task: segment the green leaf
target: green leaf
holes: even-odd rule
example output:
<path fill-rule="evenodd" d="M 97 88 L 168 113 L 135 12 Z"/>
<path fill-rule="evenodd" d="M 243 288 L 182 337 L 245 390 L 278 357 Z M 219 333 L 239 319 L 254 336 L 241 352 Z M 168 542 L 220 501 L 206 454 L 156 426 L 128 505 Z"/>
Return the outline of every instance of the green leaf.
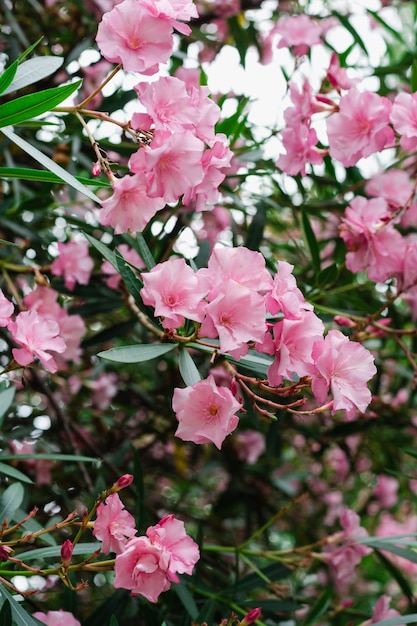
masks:
<path fill-rule="evenodd" d="M 112 348 L 108 350 L 98 353 L 98 356 L 107 360 L 122 363 L 136 363 L 148 361 L 159 357 L 173 350 L 176 346 L 176 344 L 137 344 L 139 345 L 134 345 Z"/>
<path fill-rule="evenodd" d="M 109 626 L 113 626 L 113 622 L 111 620 L 122 617 L 128 604 L 129 592 L 123 589 L 119 589 L 109 597 L 96 609 L 92 615 L 90 615 L 84 623 L 84 626 Z M 108 622 L 109 618 L 109 615 L 111 615 L 110 622 Z"/>
<path fill-rule="evenodd" d="M 191 386 L 201 380 L 200 374 L 191 356 L 186 348 L 180 346 L 179 355 L 179 370 L 184 382 L 187 386 Z"/>
<path fill-rule="evenodd" d="M 4 602 L 2 607 L 0 611 L 0 626 L 12 626 L 12 617 L 10 601 L 6 599 Z"/>
<path fill-rule="evenodd" d="M 320 271 L 317 278 L 317 285 L 322 289 L 327 288 L 325 287 L 330 287 L 336 283 L 339 275 L 339 271 L 336 264 L 332 264 Z"/>
<path fill-rule="evenodd" d="M 309 610 L 305 618 L 304 625 L 309 626 L 315 623 L 325 614 L 327 610 L 330 605 L 332 596 L 332 591 L 329 587 L 321 594 L 313 605 Z"/>
<path fill-rule="evenodd" d="M 118 271 L 118 265 L 116 256 L 114 252 L 110 250 L 107 245 L 104 244 L 100 241 L 91 236 L 85 232 L 82 233 L 87 239 L 93 247 L 95 247 L 106 260 Z"/>
<path fill-rule="evenodd" d="M 372 626 L 397 626 L 401 624 L 413 624 L 417 623 L 417 614 L 409 614 L 411 615 L 400 616 L 378 622 L 373 623 Z"/>
<path fill-rule="evenodd" d="M 0 429 L 3 424 L 3 419 L 6 414 L 11 406 L 13 402 L 15 393 L 15 387 L 11 386 L 0 393 Z"/>
<path fill-rule="evenodd" d="M 302 213 L 302 223 L 304 235 L 311 255 L 312 264 L 315 274 L 318 275 L 320 271 L 320 256 L 318 243 L 315 235 L 310 223 L 309 218 L 307 212 L 303 210 Z"/>
<path fill-rule="evenodd" d="M 117 619 L 114 615 L 112 615 L 109 624 L 109 626 L 118 626 L 119 623 Z"/>
<path fill-rule="evenodd" d="M 140 255 L 143 260 L 148 271 L 155 267 L 156 263 L 142 233 L 136 233 L 138 246 Z"/>
<path fill-rule="evenodd" d="M 413 601 L 413 591 L 411 586 L 409 582 L 400 569 L 395 566 L 394 563 L 383 554 L 380 551 L 376 550 L 375 553 L 378 558 L 381 562 L 392 578 L 395 579 L 400 588 L 411 604 Z"/>
<path fill-rule="evenodd" d="M 10 485 L 4 492 L 0 502 L 0 525 L 5 519 L 9 520 L 13 518 L 14 513 L 18 507 L 20 507 L 24 497 L 24 487 L 19 481 Z"/>
<path fill-rule="evenodd" d="M 185 581 L 181 578 L 179 583 L 173 585 L 173 589 L 178 596 L 185 609 L 192 620 L 196 621 L 199 613 L 198 609 Z"/>
<path fill-rule="evenodd" d="M 140 291 L 143 286 L 143 283 L 131 268 L 128 263 L 123 257 L 120 252 L 116 248 L 115 253 L 116 261 L 118 270 L 121 275 L 124 282 L 130 293 L 138 304 L 142 306 L 143 302 L 140 295 Z"/>
<path fill-rule="evenodd" d="M 77 81 L 68 85 L 61 86 L 30 94 L 21 97 L 0 105 L 0 127 L 4 127 L 21 123 L 21 122 L 31 119 L 51 110 L 66 99 L 78 89 L 82 81 Z"/>
<path fill-rule="evenodd" d="M 9 66 L 2 74 L 0 77 L 0 94 L 7 92 L 7 88 L 12 82 L 16 74 L 18 67 L 18 62 L 17 60 Z"/>
<path fill-rule="evenodd" d="M 25 140 L 14 133 L 11 128 L 6 127 L 1 129 L 1 132 L 11 141 L 32 157 L 46 169 L 54 173 L 63 181 L 81 193 L 95 202 L 100 203 L 100 199 L 90 190 L 79 182 L 76 178 L 40 151 Z"/>
<path fill-rule="evenodd" d="M 23 473 L 15 468 L 7 464 L 0 462 L 0 474 L 5 475 L 25 483 L 33 484 L 33 481 Z"/>
<path fill-rule="evenodd" d="M 5 602 L 9 602 L 11 608 L 12 616 L 16 626 L 38 626 L 39 622 L 33 618 L 26 612 L 14 598 L 5 586 L 0 584 L 0 605 L 2 608 Z"/>
<path fill-rule="evenodd" d="M 413 93 L 417 91 L 417 59 L 414 59 L 412 64 L 411 71 L 411 90 Z"/>
<path fill-rule="evenodd" d="M 43 529 L 45 527 L 37 522 L 35 518 L 28 518 L 24 523 L 22 527 L 29 533 L 36 532 Z M 50 546 L 54 546 L 58 545 L 52 533 L 44 533 L 38 540 Z M 26 512 L 23 509 L 17 508 L 14 514 L 14 521 L 19 521 L 23 519 L 27 516 Z"/>
<path fill-rule="evenodd" d="M 25 560 L 25 562 L 39 559 L 56 558 L 60 558 L 61 552 L 61 545 L 56 546 L 49 546 L 27 551 L 28 552 L 19 553 L 19 559 Z M 74 547 L 72 554 L 76 556 L 83 555 L 89 555 L 97 551 L 101 544 L 98 542 L 92 542 L 88 543 L 77 543 Z M 1 564 L 0 566 L 0 575 L 1 573 Z"/>
<path fill-rule="evenodd" d="M 28 181 L 36 181 L 54 184 L 62 184 L 62 179 L 57 175 L 47 171 L 35 169 L 27 168 L 0 167 L 0 178 L 9 179 L 18 179 Z M 88 185 L 100 187 L 111 187 L 110 183 L 106 181 L 78 176 L 75 176 L 76 180 L 85 185 Z"/>
<path fill-rule="evenodd" d="M 49 76 L 59 69 L 62 65 L 64 60 L 62 57 L 52 56 L 42 56 L 30 59 L 20 64 L 13 80 L 9 87 L 4 91 L 4 95 L 30 85 Z"/>
<path fill-rule="evenodd" d="M 78 462 L 88 462 L 96 464 L 99 466 L 101 462 L 99 458 L 92 457 L 80 455 L 65 454 L 57 453 L 39 453 L 35 452 L 32 454 L 0 454 L 0 460 L 46 460 L 55 461 Z"/>
<path fill-rule="evenodd" d="M 351 24 L 349 20 L 345 15 L 335 12 L 332 13 L 335 15 L 341 23 L 351 34 L 355 41 L 363 51 L 367 57 L 368 56 L 368 52 L 363 40 L 360 36 L 356 30 Z"/>

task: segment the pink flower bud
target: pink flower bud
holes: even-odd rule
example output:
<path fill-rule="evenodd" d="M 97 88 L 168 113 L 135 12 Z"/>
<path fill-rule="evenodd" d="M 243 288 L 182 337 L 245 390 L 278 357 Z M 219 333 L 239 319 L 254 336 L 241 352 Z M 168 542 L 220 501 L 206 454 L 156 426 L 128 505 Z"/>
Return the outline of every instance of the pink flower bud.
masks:
<path fill-rule="evenodd" d="M 261 614 L 261 608 L 258 607 L 251 610 L 240 622 L 240 626 L 247 626 L 253 623 L 257 620 L 258 620 Z"/>
<path fill-rule="evenodd" d="M 68 566 L 71 560 L 72 555 L 73 551 L 73 546 L 72 542 L 68 539 L 62 544 L 61 549 L 61 557 L 63 565 Z"/>
<path fill-rule="evenodd" d="M 9 559 L 9 555 L 12 554 L 13 554 L 13 550 L 10 546 L 4 545 L 0 545 L 0 561 L 6 561 Z"/>
<path fill-rule="evenodd" d="M 334 318 L 335 323 L 343 327 L 353 327 L 354 325 L 354 323 L 349 319 L 343 316 L 336 315 Z"/>
<path fill-rule="evenodd" d="M 100 175 L 101 171 L 101 166 L 99 162 L 95 162 L 97 163 L 94 163 L 91 171 L 92 176 L 94 176 L 95 177 Z"/>
<path fill-rule="evenodd" d="M 117 491 L 123 489 L 127 487 L 132 483 L 134 479 L 133 475 L 129 474 L 124 474 L 126 475 L 123 475 L 116 481 L 115 486 Z"/>

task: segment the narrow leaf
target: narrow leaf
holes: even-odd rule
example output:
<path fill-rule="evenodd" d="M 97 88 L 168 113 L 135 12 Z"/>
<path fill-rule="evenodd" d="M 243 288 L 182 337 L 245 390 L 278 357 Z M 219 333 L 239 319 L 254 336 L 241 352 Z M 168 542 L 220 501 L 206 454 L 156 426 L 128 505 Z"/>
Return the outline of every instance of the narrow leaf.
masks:
<path fill-rule="evenodd" d="M 60 558 L 61 552 L 61 545 L 56 546 L 50 546 L 27 551 L 23 553 L 19 553 L 19 559 L 26 562 L 33 560 L 52 558 Z M 89 543 L 79 543 L 75 545 L 72 554 L 76 556 L 93 554 L 99 548 L 101 544 L 97 542 L 91 542 Z M 0 568 L 0 575 L 1 573 L 1 566 Z"/>
<path fill-rule="evenodd" d="M 140 255 L 144 262 L 148 271 L 150 271 L 156 264 L 151 252 L 142 234 L 138 232 L 136 235 L 137 237 L 137 241 Z"/>
<path fill-rule="evenodd" d="M 2 608 L 5 602 L 9 602 L 13 619 L 17 626 L 38 626 L 39 622 L 26 612 L 14 598 L 5 586 L 0 585 L 0 605 Z"/>
<path fill-rule="evenodd" d="M 1 460 L 46 460 L 55 461 L 78 462 L 88 462 L 96 464 L 101 464 L 101 462 L 98 458 L 80 455 L 63 454 L 57 453 L 34 453 L 32 454 L 1 454 L 0 457 Z"/>
<path fill-rule="evenodd" d="M 373 626 L 398 626 L 401 624 L 417 624 L 417 614 L 409 614 L 411 615 L 400 616 L 392 618 L 378 622 L 373 623 Z"/>
<path fill-rule="evenodd" d="M 83 232 L 84 235 L 93 247 L 95 247 L 106 260 L 118 271 L 118 265 L 115 253 L 110 250 L 107 246 L 100 241 L 91 236 L 85 232 Z"/>
<path fill-rule="evenodd" d="M 22 527 L 29 533 L 36 532 L 43 529 L 45 527 L 38 522 L 37 522 L 35 518 L 28 518 L 24 523 Z M 45 533 L 38 539 L 42 542 L 50 546 L 56 546 L 57 542 L 54 537 L 52 533 Z M 23 519 L 27 516 L 26 512 L 22 508 L 17 508 L 14 514 L 14 521 L 19 521 Z"/>
<path fill-rule="evenodd" d="M 142 299 L 140 295 L 140 291 L 143 286 L 142 282 L 131 268 L 128 263 L 123 257 L 117 249 L 115 255 L 117 264 L 117 268 L 122 277 L 123 280 L 130 293 L 138 304 L 143 305 Z"/>
<path fill-rule="evenodd" d="M 176 344 L 140 344 L 128 346 L 117 347 L 98 353 L 98 356 L 107 360 L 122 363 L 136 363 L 148 361 L 159 357 L 173 350 L 176 346 Z"/>
<path fill-rule="evenodd" d="M 0 429 L 2 426 L 4 417 L 13 403 L 15 392 L 15 387 L 11 386 L 0 393 Z"/>
<path fill-rule="evenodd" d="M 16 74 L 18 67 L 18 63 L 19 62 L 15 61 L 4 71 L 0 77 L 0 94 L 7 93 L 7 88 L 12 82 Z"/>
<path fill-rule="evenodd" d="M 62 179 L 57 175 L 47 171 L 37 169 L 25 168 L 0 167 L 0 178 L 11 179 L 18 179 L 28 181 L 36 181 L 54 184 L 62 184 Z M 81 184 L 101 187 L 110 187 L 111 185 L 108 181 L 78 176 L 76 178 Z"/>
<path fill-rule="evenodd" d="M 191 619 L 194 621 L 196 621 L 199 612 L 194 600 L 184 580 L 182 578 L 179 583 L 174 585 L 173 588 Z"/>
<path fill-rule="evenodd" d="M 0 462 L 0 474 L 10 477 L 22 482 L 33 484 L 32 480 L 22 472 L 11 466 Z"/>
<path fill-rule="evenodd" d="M 100 203 L 100 200 L 93 192 L 83 185 L 74 177 L 68 172 L 40 151 L 25 140 L 14 133 L 10 127 L 1 128 L 1 131 L 8 139 L 12 141 L 24 151 L 31 156 L 46 169 L 54 173 L 63 181 L 81 193 L 95 202 Z"/>
<path fill-rule="evenodd" d="M 320 272 L 320 259 L 319 248 L 318 243 L 316 237 L 312 228 L 306 211 L 302 211 L 302 222 L 304 234 L 311 255 L 312 265 L 316 275 Z"/>
<path fill-rule="evenodd" d="M 191 356 L 186 348 L 181 347 L 179 353 L 179 367 L 180 373 L 184 381 L 187 386 L 191 386 L 201 380 L 200 374 Z"/>
<path fill-rule="evenodd" d="M 415 59 L 414 59 L 412 64 L 411 71 L 411 90 L 414 94 L 417 90 L 417 60 Z"/>
<path fill-rule="evenodd" d="M 17 69 L 16 75 L 8 88 L 2 93 L 7 94 L 32 84 L 49 76 L 59 69 L 62 65 L 64 60 L 62 57 L 52 56 L 43 56 L 30 59 L 21 64 Z"/>
<path fill-rule="evenodd" d="M 109 624 L 109 626 L 118 626 L 119 623 L 117 619 L 114 615 L 112 615 Z"/>
<path fill-rule="evenodd" d="M 11 519 L 13 515 L 16 510 L 21 504 L 23 500 L 24 494 L 24 489 L 21 483 L 17 482 L 12 484 L 5 490 L 1 499 L 0 506 L 0 523 L 5 519 Z"/>
<path fill-rule="evenodd" d="M 62 102 L 79 88 L 81 81 L 77 81 L 69 85 L 60 86 L 35 93 L 26 95 L 9 102 L 0 105 L 0 127 L 14 125 L 33 118 L 51 110 L 56 106 Z"/>
<path fill-rule="evenodd" d="M 0 612 L 0 626 L 12 626 L 12 617 L 10 601 L 6 599 L 4 602 Z"/>

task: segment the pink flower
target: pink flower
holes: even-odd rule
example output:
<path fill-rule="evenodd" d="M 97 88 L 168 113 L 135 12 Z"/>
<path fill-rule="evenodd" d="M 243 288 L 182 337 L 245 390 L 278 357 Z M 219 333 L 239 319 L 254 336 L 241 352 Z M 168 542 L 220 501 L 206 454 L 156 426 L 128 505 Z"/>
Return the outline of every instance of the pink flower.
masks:
<path fill-rule="evenodd" d="M 85 241 L 71 241 L 67 243 L 58 242 L 58 255 L 51 265 L 51 273 L 56 276 L 63 276 L 66 288 L 72 291 L 77 283 L 84 285 L 88 284 L 94 263 L 88 253 L 89 244 Z"/>
<path fill-rule="evenodd" d="M 340 67 L 340 62 L 338 54 L 335 52 L 333 52 L 331 58 L 330 64 L 327 73 L 327 77 L 331 85 L 339 89 L 349 89 L 355 86 L 360 81 L 356 78 L 351 78 L 349 77 L 346 69 Z"/>
<path fill-rule="evenodd" d="M 402 207 L 409 202 L 413 195 L 413 185 L 407 173 L 402 170 L 393 168 L 375 175 L 366 183 L 365 188 L 366 193 L 371 196 L 384 198 L 389 204 L 395 207 Z"/>
<path fill-rule="evenodd" d="M 222 387 L 217 387 L 213 376 L 209 375 L 207 379 L 200 381 L 193 385 L 182 389 L 175 387 L 172 405 L 179 423 L 175 435 L 185 441 L 191 441 L 198 444 L 213 442 L 219 450 L 225 438 L 237 427 L 239 420 L 235 413 L 243 407 L 235 398 L 229 389 Z"/>
<path fill-rule="evenodd" d="M 305 55 L 313 45 L 322 43 L 320 37 L 322 31 L 320 24 L 316 23 L 308 15 L 303 14 L 293 16 L 280 18 L 277 23 L 274 31 L 282 36 L 278 44 L 277 48 L 289 47 L 293 48 L 294 55 Z"/>
<path fill-rule="evenodd" d="M 390 603 L 392 599 L 387 595 L 382 595 L 375 604 L 373 608 L 372 615 L 371 619 L 365 622 L 364 624 L 374 624 L 384 620 L 400 617 L 400 613 L 394 609 L 389 608 Z M 398 622 L 398 626 L 404 626 L 404 624 L 399 624 Z"/>
<path fill-rule="evenodd" d="M 33 617 L 39 620 L 48 626 L 81 626 L 80 622 L 74 618 L 73 614 L 69 612 L 61 610 L 55 611 L 48 611 L 46 614 L 42 612 L 37 612 L 33 613 Z"/>
<path fill-rule="evenodd" d="M 102 503 L 97 507 L 97 518 L 94 523 L 93 536 L 100 541 L 102 541 L 102 553 L 107 554 L 114 551 L 117 555 L 122 552 L 128 540 L 136 534 L 135 521 L 132 515 L 126 510 L 117 493 L 113 493 Z"/>
<path fill-rule="evenodd" d="M 113 63 L 122 63 L 125 71 L 132 71 L 144 74 L 153 74 L 157 72 L 160 64 L 168 61 L 173 49 L 172 27 L 169 21 L 151 15 L 141 2 L 134 0 L 125 0 L 104 15 L 98 27 L 96 41 L 104 58 Z"/>
<path fill-rule="evenodd" d="M 160 197 L 149 197 L 147 190 L 148 186 L 147 179 L 143 173 L 139 173 L 132 176 L 125 176 L 120 179 L 116 179 L 113 184 L 113 195 L 102 202 L 102 210 L 100 216 L 100 223 L 105 226 L 109 225 L 113 227 L 116 234 L 125 233 L 129 231 L 142 231 L 155 214 L 165 206 L 165 201 Z"/>
<path fill-rule="evenodd" d="M 236 445 L 237 458 L 243 461 L 250 465 L 255 464 L 260 456 L 265 452 L 266 448 L 265 437 L 262 433 L 252 430 L 245 430 L 247 431 L 238 432 L 234 438 Z"/>
<path fill-rule="evenodd" d="M 346 257 L 346 267 L 353 272 L 358 272 L 367 269 L 369 279 L 377 281 L 382 281 L 402 271 L 404 242 L 402 237 L 389 220 L 390 214 L 389 208 L 384 198 L 373 198 L 369 200 L 358 196 L 353 199 L 345 211 L 345 215 L 339 228 L 340 235 L 345 242 L 349 251 Z"/>
<path fill-rule="evenodd" d="M 354 165 L 362 158 L 380 151 L 386 146 L 392 143 L 394 139 L 394 133 L 389 125 L 389 118 L 391 110 L 391 104 L 388 99 L 371 92 L 360 92 L 352 87 L 341 99 L 338 112 L 331 115 L 327 121 L 327 131 L 330 149 L 330 155 L 347 167 Z"/>
<path fill-rule="evenodd" d="M 209 259 L 207 269 L 202 269 L 198 272 L 207 282 L 210 288 L 209 297 L 210 300 L 214 299 L 223 288 L 226 282 L 231 280 L 250 289 L 262 294 L 269 292 L 272 286 L 272 280 L 271 276 L 266 268 L 265 259 L 259 252 L 253 251 L 241 246 L 239 247 L 219 247 L 214 249 Z"/>
<path fill-rule="evenodd" d="M 216 140 L 211 148 L 206 149 L 203 154 L 201 163 L 203 168 L 204 176 L 203 180 L 185 193 L 183 200 L 184 205 L 187 206 L 193 201 L 195 202 L 195 207 L 197 211 L 202 211 L 206 209 L 208 204 L 215 204 L 218 200 L 220 195 L 218 188 L 225 178 L 225 171 L 230 165 L 233 154 L 226 144 L 227 139 L 225 135 L 216 135 Z"/>
<path fill-rule="evenodd" d="M 401 135 L 400 142 L 403 149 L 407 151 L 414 151 L 417 147 L 417 94 L 400 93 L 396 97 L 392 106 L 392 110 L 390 118 L 395 130 Z"/>
<path fill-rule="evenodd" d="M 129 589 L 132 595 L 142 595 L 152 602 L 157 602 L 160 593 L 169 589 L 172 582 L 179 582 L 177 573 L 184 573 L 191 574 L 194 566 L 199 558 L 198 545 L 186 534 L 183 523 L 170 515 L 164 518 L 155 526 L 147 528 L 146 536 L 136 537 L 129 540 L 121 553 L 116 556 L 115 565 L 115 576 L 114 587 Z"/>
<path fill-rule="evenodd" d="M 167 572 L 170 580 L 174 582 L 179 582 L 177 574 L 192 574 L 194 566 L 199 559 L 200 554 L 197 544 L 186 533 L 183 521 L 176 519 L 172 513 L 164 517 L 158 524 L 147 529 L 146 534 L 154 545 L 158 545 L 161 549 L 163 554 L 169 555 L 169 562 Z"/>
<path fill-rule="evenodd" d="M 394 506 L 398 501 L 398 495 L 399 483 L 397 479 L 393 477 L 385 475 L 379 475 L 377 484 L 374 488 L 373 493 L 374 496 L 378 501 L 382 508 L 390 508 Z"/>
<path fill-rule="evenodd" d="M 11 316 L 14 311 L 14 307 L 13 303 L 8 300 L 0 288 L 0 327 L 7 326 L 11 320 Z"/>
<path fill-rule="evenodd" d="M 309 163 L 314 164 L 318 164 L 322 163 L 323 157 L 316 146 L 318 140 L 316 131 L 303 124 L 299 124 L 295 126 L 287 128 L 281 131 L 281 138 L 287 154 L 281 154 L 276 164 L 279 169 L 292 176 L 296 176 L 297 174 L 306 175 L 306 165 Z"/>
<path fill-rule="evenodd" d="M 141 273 L 144 286 L 141 291 L 143 302 L 155 308 L 155 317 L 161 317 L 164 328 L 175 329 L 183 325 L 186 318 L 199 322 L 203 321 L 205 306 L 203 299 L 207 293 L 207 289 L 198 276 L 185 262 L 183 258 L 172 258 L 167 261 L 159 264 L 147 273 Z"/>
<path fill-rule="evenodd" d="M 50 351 L 61 353 L 65 351 L 66 347 L 65 341 L 59 336 L 60 330 L 58 323 L 56 321 L 42 317 L 34 310 L 19 313 L 14 322 L 8 323 L 8 328 L 12 335 L 13 340 L 22 346 L 22 348 L 13 348 L 12 352 L 14 358 L 19 365 L 25 366 L 34 361 L 34 358 L 38 358 L 41 362 L 44 368 L 53 373 L 57 372 L 58 367 Z"/>
<path fill-rule="evenodd" d="M 96 380 L 90 382 L 89 385 L 92 390 L 92 396 L 91 398 L 93 405 L 102 410 L 108 409 L 112 399 L 118 392 L 118 376 L 113 372 L 107 373 L 101 372 Z"/>
<path fill-rule="evenodd" d="M 363 557 L 368 555 L 373 551 L 365 545 L 355 542 L 352 537 L 359 538 L 368 536 L 367 530 L 360 526 L 360 518 L 355 512 L 346 508 L 340 516 L 340 521 L 343 531 L 340 535 L 340 540 L 344 541 L 345 545 L 338 547 L 331 546 L 324 556 L 329 566 L 332 581 L 338 589 L 342 589 L 349 583 L 353 576 L 355 567 L 360 563 Z"/>
<path fill-rule="evenodd" d="M 217 297 L 206 305 L 206 316 L 198 334 L 202 337 L 214 338 L 219 337 L 221 353 L 227 352 L 237 358 L 247 353 L 248 347 L 246 342 L 261 342 L 266 331 L 264 298 L 254 290 L 229 279 L 218 292 Z"/>
<path fill-rule="evenodd" d="M 152 15 L 162 20 L 167 20 L 170 25 L 182 34 L 188 35 L 191 31 L 190 27 L 178 21 L 179 20 L 188 21 L 192 18 L 198 17 L 197 8 L 192 0 L 141 0 L 142 6 Z"/>
<path fill-rule="evenodd" d="M 314 345 L 312 355 L 315 365 L 315 371 L 312 382 L 312 390 L 317 400 L 322 403 L 326 402 L 329 388 L 333 396 L 333 414 L 338 410 L 344 410 L 348 419 L 355 415 L 357 409 L 363 413 L 368 406 L 372 397 L 366 383 L 376 372 L 373 358 L 370 352 L 359 343 L 351 341 L 338 330 L 330 330 L 324 340 L 317 341 Z"/>
<path fill-rule="evenodd" d="M 150 198 L 163 198 L 166 203 L 177 201 L 180 196 L 202 181 L 204 174 L 202 163 L 204 148 L 203 142 L 187 129 L 183 132 L 172 134 L 167 131 L 155 131 L 154 137 L 149 147 L 141 149 L 130 157 L 129 166 L 132 172 L 145 172 L 147 181 L 147 192 Z"/>
<path fill-rule="evenodd" d="M 283 312 L 284 317 L 291 319 L 296 319 L 300 317 L 303 310 L 312 310 L 313 306 L 305 301 L 303 294 L 298 288 L 296 284 L 296 280 L 292 272 L 294 266 L 284 261 L 279 261 L 277 273 L 274 275 L 272 291 L 266 295 L 266 306 L 268 311 L 273 315 Z"/>
<path fill-rule="evenodd" d="M 279 386 L 284 379 L 293 380 L 293 373 L 300 377 L 307 375 L 311 375 L 314 370 L 312 351 L 314 343 L 323 337 L 324 326 L 320 319 L 311 311 L 303 311 L 299 319 L 285 319 L 272 326 L 273 338 L 268 332 L 261 346 L 257 346 L 258 349 L 269 354 L 275 354 L 275 358 L 267 372 L 269 384 L 273 386 Z"/>

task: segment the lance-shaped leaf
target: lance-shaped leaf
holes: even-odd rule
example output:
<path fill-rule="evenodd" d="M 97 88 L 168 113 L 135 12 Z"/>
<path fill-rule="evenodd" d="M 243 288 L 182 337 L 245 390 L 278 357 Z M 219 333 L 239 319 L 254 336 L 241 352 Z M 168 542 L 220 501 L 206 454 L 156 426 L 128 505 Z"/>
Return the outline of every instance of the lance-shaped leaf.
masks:
<path fill-rule="evenodd" d="M 9 602 L 13 619 L 13 623 L 17 626 L 38 626 L 39 624 L 38 620 L 35 619 L 23 609 L 4 585 L 0 585 L 0 608 L 2 608 L 6 602 Z"/>
<path fill-rule="evenodd" d="M 13 483 L 5 490 L 1 499 L 0 508 L 0 523 L 5 519 L 11 520 L 15 511 L 21 504 L 23 500 L 24 494 L 24 489 L 21 483 Z"/>
<path fill-rule="evenodd" d="M 66 99 L 78 89 L 82 81 L 75 81 L 77 82 L 67 85 L 53 88 L 32 94 L 29 94 L 0 105 L 0 127 L 14 125 L 33 118 L 51 110 Z"/>
<path fill-rule="evenodd" d="M 73 176 L 47 156 L 29 143 L 21 137 L 15 134 L 10 127 L 5 127 L 0 130 L 9 140 L 13 142 L 24 151 L 31 156 L 46 169 L 54 173 L 63 181 L 81 193 L 95 202 L 100 203 L 100 199 L 90 190 L 82 184 Z"/>
<path fill-rule="evenodd" d="M 15 61 L 4 71 L 0 77 L 0 94 L 7 93 L 7 89 L 14 79 L 18 68 L 18 61 Z"/>
<path fill-rule="evenodd" d="M 159 357 L 173 350 L 176 346 L 176 344 L 139 344 L 137 345 L 133 345 L 113 348 L 99 353 L 97 356 L 112 361 L 122 363 L 136 363 L 148 361 Z"/>
<path fill-rule="evenodd" d="M 181 347 L 179 353 L 179 367 L 180 373 L 184 381 L 187 386 L 191 386 L 200 381 L 201 377 L 199 372 L 191 356 L 186 348 Z"/>
<path fill-rule="evenodd" d="M 64 60 L 62 57 L 52 56 L 43 56 L 30 59 L 19 65 L 11 83 L 3 92 L 4 95 L 30 85 L 49 76 L 59 69 L 62 65 Z"/>

